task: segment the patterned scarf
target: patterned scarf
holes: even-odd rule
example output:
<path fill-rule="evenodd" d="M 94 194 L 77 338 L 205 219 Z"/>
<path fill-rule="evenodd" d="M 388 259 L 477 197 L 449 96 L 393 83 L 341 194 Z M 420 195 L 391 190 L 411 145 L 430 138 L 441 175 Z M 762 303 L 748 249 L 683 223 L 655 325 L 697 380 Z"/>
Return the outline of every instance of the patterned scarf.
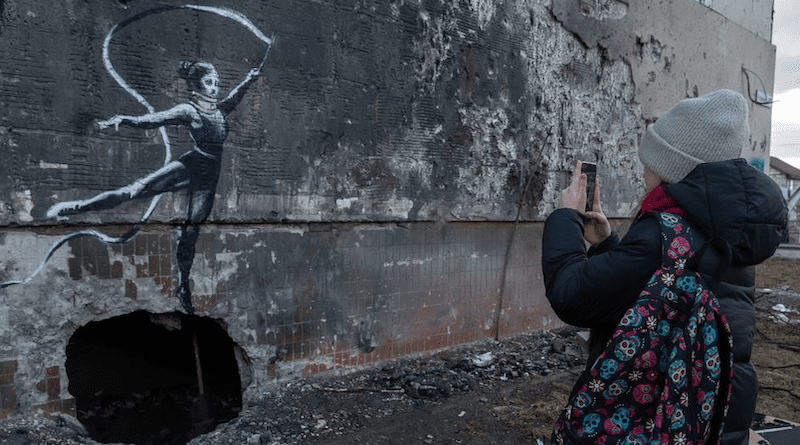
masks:
<path fill-rule="evenodd" d="M 664 190 L 663 185 L 659 185 L 650 192 L 647 195 L 642 202 L 641 207 L 641 214 L 645 214 L 652 211 L 661 212 L 666 212 L 683 216 L 687 216 L 687 212 L 681 208 L 672 196 L 671 196 Z"/>

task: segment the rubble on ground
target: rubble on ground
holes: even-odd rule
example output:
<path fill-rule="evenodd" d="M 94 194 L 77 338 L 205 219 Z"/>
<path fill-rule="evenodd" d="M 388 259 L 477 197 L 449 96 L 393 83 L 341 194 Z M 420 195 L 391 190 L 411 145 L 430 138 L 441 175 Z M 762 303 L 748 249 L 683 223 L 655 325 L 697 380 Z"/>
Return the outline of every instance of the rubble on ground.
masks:
<path fill-rule="evenodd" d="M 404 358 L 345 375 L 322 374 L 274 384 L 262 389 L 233 421 L 220 425 L 212 432 L 194 438 L 188 445 L 250 444 L 261 445 L 278 445 L 338 443 L 337 437 L 352 438 L 378 418 L 392 423 L 398 415 L 425 406 L 448 404 L 462 395 L 475 393 L 478 400 L 485 401 L 487 415 L 510 412 L 520 406 L 491 399 L 503 384 L 518 382 L 525 389 L 552 376 L 564 381 L 567 390 L 586 360 L 583 346 L 586 340 L 585 332 L 572 328 L 562 330 L 532 333 L 498 341 L 486 340 L 424 356 Z M 89 438 L 85 428 L 73 417 L 63 414 L 49 417 L 42 413 L 33 418 L 0 420 L 0 445 L 95 445 L 99 443 Z M 800 294 L 789 287 L 757 290 L 756 307 L 764 319 L 796 329 L 794 323 L 800 316 Z M 417 440 L 402 443 L 440 443 L 434 435 L 422 430 Z M 779 363 L 763 372 L 765 379 L 786 367 Z M 492 437 L 486 437 L 481 441 L 469 443 L 492 443 Z M 784 356 L 794 353 L 784 348 Z M 520 420 L 530 424 L 530 416 Z M 518 424 L 510 424 L 509 428 L 519 428 Z"/>
<path fill-rule="evenodd" d="M 225 443 L 284 445 L 304 443 L 311 438 L 345 433 L 361 427 L 360 419 L 387 416 L 420 403 L 443 401 L 455 393 L 466 392 L 497 382 L 539 378 L 580 366 L 586 358 L 581 345 L 583 339 L 575 328 L 556 331 L 536 332 L 498 341 L 487 340 L 425 356 L 404 358 L 355 373 L 338 376 L 324 374 L 282 383 L 262 392 L 233 421 L 218 426 L 216 431 L 192 439 L 190 445 L 207 445 Z M 42 413 L 35 418 L 0 420 L 0 445 L 77 444 L 95 445 L 83 426 L 72 417 L 63 413 L 49 418 Z M 385 396 L 379 405 L 344 404 L 332 407 L 319 405 L 320 393 L 358 394 L 379 393 Z"/>

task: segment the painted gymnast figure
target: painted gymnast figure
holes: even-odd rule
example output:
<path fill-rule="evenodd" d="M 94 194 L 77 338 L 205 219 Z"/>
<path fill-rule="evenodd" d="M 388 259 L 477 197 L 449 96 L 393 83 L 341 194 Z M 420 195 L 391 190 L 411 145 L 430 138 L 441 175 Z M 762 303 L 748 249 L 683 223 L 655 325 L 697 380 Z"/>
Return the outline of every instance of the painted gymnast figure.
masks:
<path fill-rule="evenodd" d="M 121 124 L 146 130 L 167 125 L 186 126 L 194 143 L 193 149 L 148 175 L 122 188 L 101 193 L 94 197 L 83 200 L 61 202 L 53 205 L 46 213 L 47 219 L 65 219 L 69 215 L 112 208 L 127 201 L 148 198 L 167 192 L 187 190 L 187 220 L 180 228 L 176 257 L 179 271 L 179 279 L 176 294 L 188 313 L 194 312 L 189 284 L 189 275 L 195 254 L 195 246 L 199 233 L 200 225 L 209 215 L 212 209 L 215 191 L 219 176 L 223 145 L 228 133 L 227 115 L 235 109 L 252 83 L 259 76 L 266 59 L 266 54 L 260 65 L 250 70 L 244 80 L 230 92 L 224 100 L 217 101 L 219 90 L 219 75 L 212 64 L 205 62 L 180 62 L 179 74 L 187 81 L 191 96 L 189 101 L 165 111 L 150 113 L 138 116 L 118 115 L 97 124 L 102 128 L 114 127 L 116 131 Z"/>

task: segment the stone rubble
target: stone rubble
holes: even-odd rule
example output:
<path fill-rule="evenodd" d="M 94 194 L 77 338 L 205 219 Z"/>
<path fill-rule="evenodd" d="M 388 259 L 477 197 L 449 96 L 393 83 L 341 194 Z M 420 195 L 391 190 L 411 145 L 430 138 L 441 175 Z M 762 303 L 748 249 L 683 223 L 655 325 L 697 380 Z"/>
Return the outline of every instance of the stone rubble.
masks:
<path fill-rule="evenodd" d="M 315 375 L 275 385 L 261 390 L 254 402 L 245 407 L 236 419 L 218 426 L 215 431 L 195 438 L 188 445 L 246 444 L 251 445 L 287 445 L 311 443 L 316 440 L 331 440 L 364 427 L 367 420 L 386 418 L 422 403 L 442 403 L 455 394 L 494 388 L 499 382 L 526 380 L 532 382 L 560 373 L 579 372 L 585 361 L 586 332 L 572 327 L 556 331 L 538 332 L 497 341 L 486 340 L 426 356 L 404 358 L 358 372 L 339 376 L 328 374 Z M 98 445 L 75 418 L 62 413 L 49 417 L 41 413 L 33 418 L 0 420 L 0 445 Z M 788 288 L 759 289 L 756 297 L 757 307 L 776 323 L 782 314 L 800 309 L 800 294 Z M 436 437 L 421 430 L 416 443 L 438 443 Z M 488 403 L 489 398 L 479 397 L 479 402 Z"/>
<path fill-rule="evenodd" d="M 363 419 L 387 417 L 397 410 L 414 404 L 445 399 L 456 393 L 470 391 L 493 382 L 520 379 L 534 379 L 571 369 L 581 365 L 585 359 L 578 330 L 573 328 L 556 331 L 539 332 L 496 341 L 486 340 L 440 352 L 430 356 L 406 358 L 386 363 L 381 366 L 342 376 L 323 375 L 306 377 L 265 390 L 231 422 L 218 426 L 216 431 L 191 439 L 190 445 L 208 445 L 224 443 L 271 445 L 287 445 L 305 443 L 312 438 L 336 436 L 361 428 Z M 65 414 L 48 417 L 42 414 L 28 419 L 11 419 L 0 421 L 0 445 L 56 444 L 61 445 L 95 445 L 100 443 L 89 438 L 85 428 L 74 418 Z M 320 405 L 320 393 L 338 393 L 343 396 L 364 393 L 379 393 L 385 396 L 381 404 L 372 406 Z M 433 436 L 421 435 L 421 443 L 433 443 Z"/>

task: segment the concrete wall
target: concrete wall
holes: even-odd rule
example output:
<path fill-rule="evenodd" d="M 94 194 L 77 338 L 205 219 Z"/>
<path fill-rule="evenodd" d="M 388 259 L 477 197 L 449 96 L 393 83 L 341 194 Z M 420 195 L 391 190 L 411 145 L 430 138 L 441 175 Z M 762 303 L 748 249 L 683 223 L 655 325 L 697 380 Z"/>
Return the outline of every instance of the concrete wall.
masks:
<path fill-rule="evenodd" d="M 342 372 L 402 355 L 423 353 L 479 339 L 559 326 L 544 297 L 539 264 L 541 222 L 552 209 L 565 176 L 577 158 L 598 162 L 608 215 L 625 218 L 637 204 L 642 188 L 636 150 L 643 128 L 680 99 L 727 87 L 746 94 L 754 72 L 771 92 L 775 49 L 759 31 L 769 26 L 770 15 L 744 26 L 695 1 L 431 1 L 426 0 L 221 2 L 252 22 L 252 28 L 218 10 L 174 9 L 136 16 L 155 7 L 181 5 L 170 1 L 7 1 L 0 2 L 0 146 L 6 155 L 0 166 L 0 280 L 10 284 L 0 290 L 0 417 L 30 413 L 34 409 L 74 411 L 64 367 L 66 343 L 80 326 L 139 310 L 162 313 L 185 310 L 179 299 L 181 276 L 188 277 L 192 307 L 198 315 L 217 319 L 235 342 L 247 398 L 271 382 L 319 371 Z M 108 42 L 108 58 L 120 77 L 155 110 L 165 110 L 191 99 L 177 69 L 179 60 L 206 60 L 217 67 L 222 99 L 262 59 L 266 46 L 253 29 L 275 38 L 266 64 L 227 120 L 229 131 L 218 163 L 186 175 L 215 198 L 211 208 L 192 211 L 185 186 L 177 180 L 159 200 L 126 198 L 161 184 L 153 179 L 176 179 L 171 162 L 192 149 L 191 120 L 172 119 L 162 135 L 157 128 L 100 128 L 96 123 L 116 115 L 142 115 L 148 109 L 116 81 L 103 64 L 103 41 L 115 25 L 124 24 Z M 768 159 L 770 109 L 752 103 L 749 159 Z M 55 206 L 84 208 L 81 212 L 48 219 Z M 87 199 L 100 196 L 109 208 L 89 211 Z"/>
<path fill-rule="evenodd" d="M 771 41 L 772 35 L 772 28 L 773 0 L 699 0 L 700 3 L 716 11 L 727 19 L 739 24 L 761 38 L 765 40 Z"/>

